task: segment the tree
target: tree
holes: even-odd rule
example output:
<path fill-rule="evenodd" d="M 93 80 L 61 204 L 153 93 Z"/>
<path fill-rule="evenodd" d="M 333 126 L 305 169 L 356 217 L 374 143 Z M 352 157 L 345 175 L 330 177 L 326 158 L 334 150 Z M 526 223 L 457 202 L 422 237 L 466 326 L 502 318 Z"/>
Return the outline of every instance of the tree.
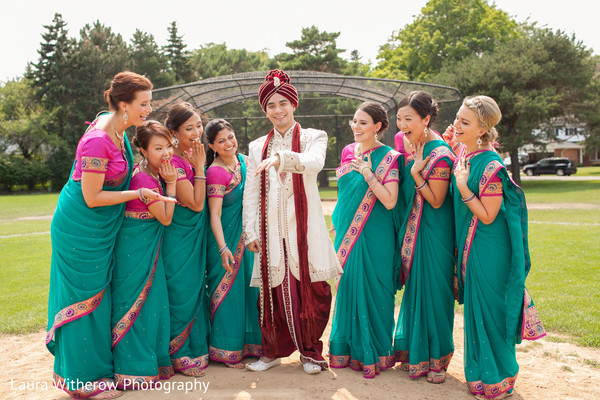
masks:
<path fill-rule="evenodd" d="M 9 146 L 16 146 L 24 159 L 40 158 L 40 153 L 42 145 L 48 142 L 48 135 L 44 128 L 47 120 L 51 117 L 44 109 L 35 95 L 35 90 L 27 79 L 18 79 L 5 83 L 0 89 L 0 137 L 5 151 Z"/>
<path fill-rule="evenodd" d="M 377 58 L 381 60 L 375 69 L 374 76 L 381 77 L 425 81 L 440 71 L 444 63 L 453 64 L 472 54 L 479 54 L 493 49 L 498 45 L 506 42 L 518 36 L 517 24 L 504 11 L 497 9 L 495 5 L 490 6 L 486 0 L 430 0 L 422 9 L 420 15 L 410 24 L 392 35 L 387 44 L 383 45 Z"/>
<path fill-rule="evenodd" d="M 341 73 L 346 65 L 346 61 L 339 56 L 346 50 L 337 48 L 336 41 L 341 32 L 320 32 L 316 26 L 308 28 L 302 28 L 302 34 L 300 39 L 291 42 L 287 42 L 286 46 L 292 50 L 291 54 L 287 53 L 283 53 L 276 56 L 274 61 L 280 65 L 280 68 L 287 70 L 311 70 L 323 72 Z"/>
<path fill-rule="evenodd" d="M 58 101 L 62 93 L 61 78 L 71 53 L 74 45 L 74 41 L 68 37 L 68 31 L 66 28 L 66 23 L 62 18 L 62 14 L 56 13 L 52 21 L 53 25 L 44 25 L 46 32 L 42 34 L 43 41 L 41 47 L 38 51 L 39 59 L 36 64 L 29 63 L 28 68 L 27 77 L 32 80 L 32 84 L 36 89 L 36 93 L 39 98 L 51 103 Z"/>
<path fill-rule="evenodd" d="M 145 76 L 153 83 L 154 87 L 158 88 L 170 86 L 175 83 L 175 77 L 173 72 L 169 70 L 169 65 L 167 57 L 161 51 L 159 47 L 156 43 L 153 35 L 141 31 L 137 29 L 131 41 L 131 52 L 132 68 L 135 72 Z"/>
<path fill-rule="evenodd" d="M 193 81 L 194 77 L 192 69 L 189 63 L 189 59 L 188 52 L 184 50 L 187 46 L 183 41 L 183 36 L 179 36 L 176 21 L 173 21 L 168 29 L 169 36 L 168 43 L 164 48 L 164 52 L 169 62 L 171 69 L 175 75 L 175 83 L 185 83 Z"/>
<path fill-rule="evenodd" d="M 190 59 L 190 64 L 196 75 L 201 79 L 218 76 L 268 69 L 268 55 L 265 51 L 255 52 L 248 51 L 244 49 L 228 49 L 225 43 L 221 44 L 209 43 L 192 52 Z"/>
<path fill-rule="evenodd" d="M 529 143 L 534 143 L 540 139 L 532 134 L 532 130 L 550 121 L 553 117 L 579 116 L 589 98 L 589 90 L 595 68 L 590 52 L 574 36 L 570 37 L 559 31 L 529 27 L 518 39 L 500 45 L 493 51 L 481 54 L 475 54 L 455 64 L 448 64 L 436 78 L 437 82 L 457 87 L 464 95 L 479 94 L 488 95 L 496 100 L 503 114 L 499 129 L 501 149 L 511 154 L 511 167 L 514 179 L 519 183 L 518 148 Z"/>

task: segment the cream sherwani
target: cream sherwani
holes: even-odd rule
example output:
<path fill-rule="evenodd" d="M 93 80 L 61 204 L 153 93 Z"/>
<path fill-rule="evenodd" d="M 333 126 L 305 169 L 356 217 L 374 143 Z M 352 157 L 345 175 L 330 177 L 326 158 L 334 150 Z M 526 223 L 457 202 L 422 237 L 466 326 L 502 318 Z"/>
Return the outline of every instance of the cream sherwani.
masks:
<path fill-rule="evenodd" d="M 307 200 L 307 238 L 300 238 L 308 241 L 308 257 L 310 277 L 312 282 L 327 280 L 342 272 L 341 266 L 329 237 L 321 205 L 317 182 L 317 174 L 322 170 L 325 161 L 327 144 L 327 135 L 324 131 L 312 129 L 301 129 L 300 138 L 302 153 L 292 152 L 293 126 L 283 137 L 276 129 L 273 136 L 270 152 L 266 158 L 279 154 L 280 164 L 278 168 L 271 168 L 266 172 L 269 174 L 267 199 L 268 209 L 266 214 L 269 270 L 271 274 L 271 287 L 278 287 L 285 277 L 285 267 L 284 250 L 287 254 L 289 270 L 296 279 L 300 281 L 296 221 L 292 174 L 302 174 Z M 247 244 L 260 238 L 260 201 L 259 197 L 260 175 L 254 176 L 256 169 L 262 158 L 262 151 L 267 135 L 250 142 L 249 148 L 247 176 L 243 200 L 243 223 Z M 261 257 L 260 252 L 255 258 L 251 286 L 261 287 L 260 264 Z"/>

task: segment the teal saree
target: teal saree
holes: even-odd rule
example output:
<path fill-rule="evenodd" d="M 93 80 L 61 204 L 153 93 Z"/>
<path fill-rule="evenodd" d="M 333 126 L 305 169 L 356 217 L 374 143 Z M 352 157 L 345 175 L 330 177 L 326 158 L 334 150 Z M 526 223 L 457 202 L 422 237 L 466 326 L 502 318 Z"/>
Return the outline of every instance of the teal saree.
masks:
<path fill-rule="evenodd" d="M 484 394 L 488 399 L 513 390 L 519 368 L 516 359 L 515 345 L 523 339 L 534 340 L 546 334 L 525 285 L 525 279 L 531 266 L 527 238 L 527 211 L 524 193 L 510 178 L 498 154 L 492 151 L 480 151 L 465 156 L 471 165 L 468 187 L 479 197 L 487 191 L 502 192 L 503 200 L 499 213 L 491 224 L 487 225 L 480 222 L 463 202 L 453 177 L 453 194 L 456 228 L 459 301 L 464 303 L 465 337 L 465 374 L 469 390 L 474 394 Z"/>
<path fill-rule="evenodd" d="M 210 325 L 208 313 L 208 304 L 206 274 L 206 233 L 207 225 L 205 219 L 207 215 L 206 207 L 200 212 L 196 212 L 178 203 L 175 207 L 172 223 L 166 227 L 163 235 L 162 252 L 167 282 L 170 312 L 170 343 L 169 350 L 171 361 L 176 372 L 196 367 L 204 368 L 208 367 L 208 338 L 210 330 Z"/>
<path fill-rule="evenodd" d="M 209 307 L 211 322 L 211 329 L 209 341 L 210 348 L 209 359 L 229 364 L 239 363 L 245 356 L 262 357 L 261 336 L 257 305 L 259 288 L 249 286 L 254 262 L 254 253 L 246 251 L 242 226 L 242 202 L 244 186 L 246 178 L 246 166 L 243 156 L 238 155 L 241 172 L 226 186 L 209 183 L 207 191 L 209 197 L 213 190 L 223 194 L 221 221 L 226 243 L 231 247 L 235 260 L 234 271 L 230 273 L 223 268 L 218 245 L 209 225 L 208 229 L 207 250 L 207 268 L 208 292 L 211 297 Z"/>
<path fill-rule="evenodd" d="M 74 163 L 69 180 L 61 192 L 51 224 L 51 234 L 52 252 L 50 278 L 46 346 L 54 356 L 54 385 L 68 393 L 72 398 L 87 398 L 113 388 L 113 358 L 111 350 L 111 281 L 114 262 L 113 250 L 117 233 L 123 220 L 125 204 L 89 208 L 82 195 L 81 180 L 73 180 Z M 129 143 L 126 137 L 124 143 L 124 157 L 129 168 L 117 179 L 106 178 L 102 191 L 127 191 L 130 182 L 133 157 Z M 99 168 L 107 161 L 98 158 L 86 160 Z"/>
<path fill-rule="evenodd" d="M 112 297 L 112 341 L 115 379 L 119 388 L 139 390 L 161 379 L 168 379 L 174 374 L 168 350 L 170 338 L 169 304 L 166 280 L 163 262 L 160 251 L 164 226 L 149 213 L 146 206 L 146 211 L 125 210 L 125 218 L 117 237 L 114 253 L 116 262 L 111 283 Z M 141 187 L 152 187 L 148 185 L 135 185 Z"/>
<path fill-rule="evenodd" d="M 332 221 L 336 230 L 334 245 L 344 271 L 339 281 L 330 340 L 330 367 L 335 368 L 349 367 L 363 372 L 365 378 L 374 378 L 382 370 L 393 367 L 395 363 L 392 340 L 394 325 L 394 299 L 396 288 L 394 281 L 394 262 L 398 245 L 397 232 L 393 210 L 387 210 L 370 189 L 360 173 L 351 169 L 351 162 L 343 157 L 342 164 L 337 170 L 338 182 L 338 201 L 332 216 Z M 375 174 L 381 183 L 399 180 L 398 160 L 400 155 L 387 146 L 381 146 L 372 152 L 371 158 Z"/>
<path fill-rule="evenodd" d="M 414 162 L 412 158 L 404 167 L 405 179 L 401 187 L 401 193 L 411 208 L 400 231 L 402 269 L 400 286 L 405 285 L 394 341 L 396 361 L 408 363 L 410 378 L 416 378 L 431 372 L 438 372 L 447 368 L 454 351 L 453 337 L 454 297 L 452 290 L 454 271 L 454 216 L 452 206 L 452 198 L 449 190 L 444 202 L 439 209 L 433 208 L 415 188 L 415 181 L 409 172 Z M 431 156 L 430 160 L 420 173 L 425 180 L 450 180 L 450 170 L 455 157 L 449 146 L 439 139 L 425 143 L 423 157 Z"/>

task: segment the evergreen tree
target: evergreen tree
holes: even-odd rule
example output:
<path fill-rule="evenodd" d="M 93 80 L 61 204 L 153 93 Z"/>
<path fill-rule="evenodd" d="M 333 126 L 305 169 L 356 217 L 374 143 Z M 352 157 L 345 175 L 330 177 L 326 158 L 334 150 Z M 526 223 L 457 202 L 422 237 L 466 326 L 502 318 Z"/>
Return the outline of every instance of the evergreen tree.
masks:
<path fill-rule="evenodd" d="M 131 41 L 131 50 L 132 68 L 135 72 L 143 75 L 150 79 L 154 86 L 158 88 L 170 86 L 175 83 L 175 78 L 173 73 L 169 69 L 169 65 L 167 57 L 161 52 L 152 34 L 148 34 L 137 29 Z"/>
<path fill-rule="evenodd" d="M 302 28 L 302 34 L 300 39 L 291 42 L 287 42 L 286 46 L 292 50 L 292 54 L 284 53 L 275 57 L 275 60 L 283 70 L 310 70 L 322 72 L 342 73 L 347 62 L 339 56 L 346 50 L 342 49 L 338 49 L 336 41 L 341 32 L 321 32 L 315 25 L 308 28 Z"/>
<path fill-rule="evenodd" d="M 179 36 L 176 21 L 173 21 L 168 29 L 169 36 L 168 43 L 164 48 L 164 52 L 169 62 L 171 69 L 175 76 L 175 82 L 179 84 L 193 81 L 194 77 L 192 69 L 190 65 L 188 53 L 185 49 L 187 46 L 183 41 L 183 36 Z"/>

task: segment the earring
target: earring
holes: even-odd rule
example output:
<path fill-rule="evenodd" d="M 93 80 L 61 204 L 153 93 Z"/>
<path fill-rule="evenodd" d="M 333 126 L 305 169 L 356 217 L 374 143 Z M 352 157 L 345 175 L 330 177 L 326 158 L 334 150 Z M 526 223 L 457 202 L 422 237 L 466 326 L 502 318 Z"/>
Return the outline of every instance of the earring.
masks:
<path fill-rule="evenodd" d="M 378 140 L 379 140 L 379 132 L 377 131 L 375 131 L 375 139 Z"/>
<path fill-rule="evenodd" d="M 478 148 L 481 148 L 482 143 L 483 143 L 481 139 L 481 138 L 480 136 L 477 140 Z"/>
<path fill-rule="evenodd" d="M 142 162 L 144 168 L 147 169 L 148 161 L 148 160 L 144 158 Z"/>
<path fill-rule="evenodd" d="M 126 110 L 123 116 L 124 123 L 125 122 L 129 121 L 128 120 L 128 117 L 127 112 Z"/>
<path fill-rule="evenodd" d="M 178 141 L 177 137 L 173 136 L 172 143 L 175 148 L 178 148 L 179 140 Z"/>
<path fill-rule="evenodd" d="M 424 135 L 427 139 L 428 134 L 428 130 L 429 131 L 427 127 L 424 129 Z"/>

